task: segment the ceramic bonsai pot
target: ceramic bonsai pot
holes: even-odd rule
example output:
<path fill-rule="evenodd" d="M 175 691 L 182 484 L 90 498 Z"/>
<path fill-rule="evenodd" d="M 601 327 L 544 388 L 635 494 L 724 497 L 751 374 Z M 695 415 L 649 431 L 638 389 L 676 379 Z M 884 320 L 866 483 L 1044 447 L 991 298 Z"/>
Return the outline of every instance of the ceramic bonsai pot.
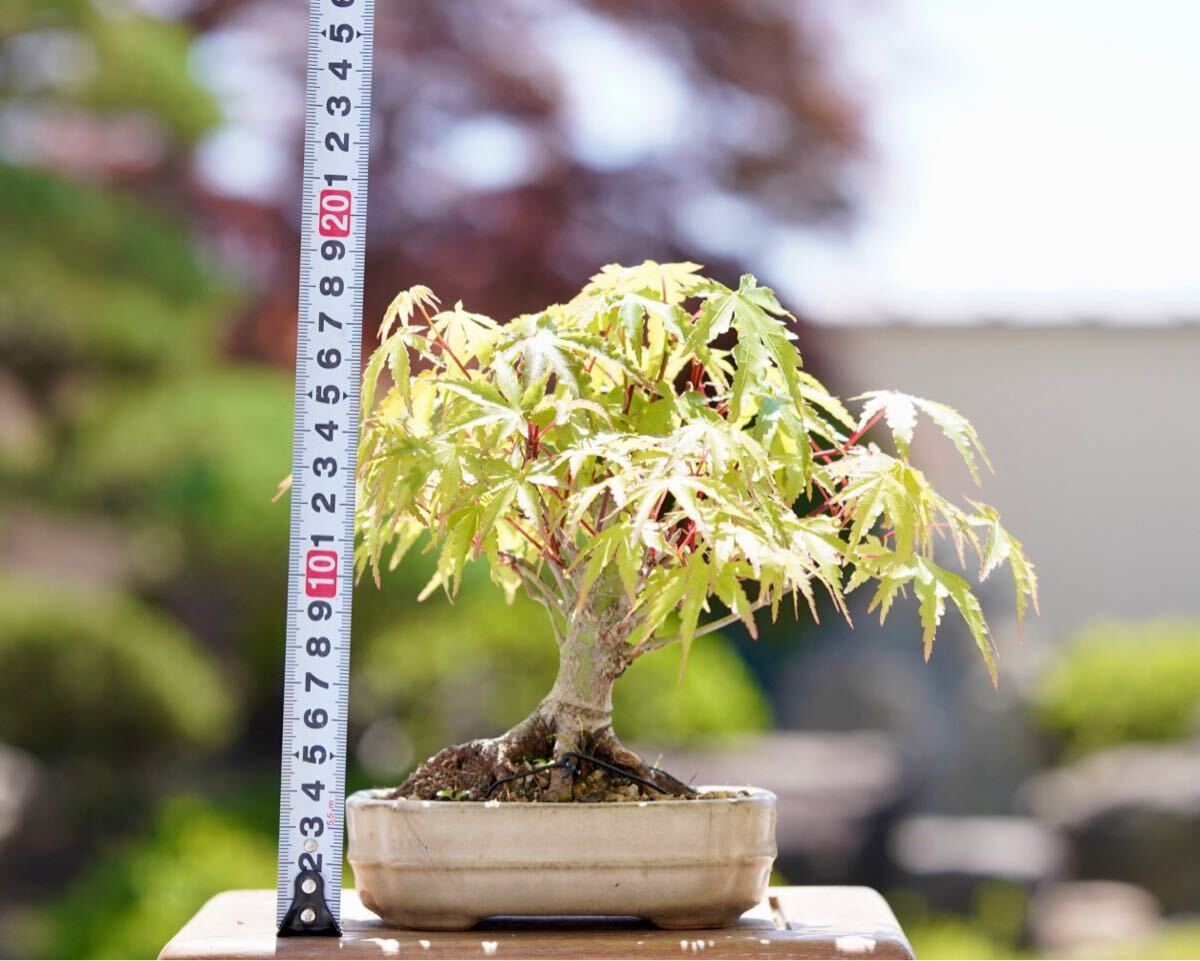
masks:
<path fill-rule="evenodd" d="M 347 799 L 348 854 L 362 902 L 385 919 L 408 929 L 463 930 L 491 916 L 638 916 L 662 928 L 708 928 L 729 926 L 764 897 L 775 854 L 775 795 L 756 788 L 702 787 L 699 791 L 741 792 L 731 797 L 597 803 L 460 802 L 389 799 L 384 791 L 360 791 Z"/>

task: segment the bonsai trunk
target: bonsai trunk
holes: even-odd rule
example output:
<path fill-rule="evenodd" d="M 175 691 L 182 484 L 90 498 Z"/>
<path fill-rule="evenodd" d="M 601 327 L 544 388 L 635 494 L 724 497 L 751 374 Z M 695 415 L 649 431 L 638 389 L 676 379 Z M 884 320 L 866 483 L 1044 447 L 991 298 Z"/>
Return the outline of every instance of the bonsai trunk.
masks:
<path fill-rule="evenodd" d="M 569 754 L 586 755 L 617 766 L 659 787 L 658 793 L 680 796 L 692 793 L 684 784 L 646 764 L 639 756 L 622 745 L 612 729 L 612 686 L 637 656 L 629 643 L 628 602 L 618 578 L 610 569 L 600 576 L 584 604 L 579 605 L 559 648 L 559 669 L 551 690 L 530 715 L 501 736 L 446 748 L 417 768 L 396 791 L 398 796 L 417 797 L 456 796 L 465 793 L 473 800 L 482 800 L 498 779 L 529 769 L 532 761 L 562 762 Z M 559 800 L 571 797 L 574 775 L 561 766 L 540 776 L 549 782 L 540 793 L 541 800 Z M 622 785 L 634 783 L 613 774 Z"/>

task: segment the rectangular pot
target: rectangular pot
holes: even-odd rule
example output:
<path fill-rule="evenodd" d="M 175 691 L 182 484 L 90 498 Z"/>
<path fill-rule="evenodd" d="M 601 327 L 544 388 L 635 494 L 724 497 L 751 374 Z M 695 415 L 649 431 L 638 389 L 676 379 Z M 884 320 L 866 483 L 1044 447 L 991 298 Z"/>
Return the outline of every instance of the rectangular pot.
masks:
<path fill-rule="evenodd" d="M 729 926 L 764 897 L 775 855 L 776 797 L 768 791 L 746 787 L 700 787 L 699 791 L 745 792 L 735 797 L 596 803 L 549 803 L 418 801 L 386 798 L 384 791 L 361 791 L 347 798 L 348 855 L 363 904 L 394 924 L 415 929 L 462 930 L 492 916 L 637 916 L 665 928 L 708 928 Z"/>

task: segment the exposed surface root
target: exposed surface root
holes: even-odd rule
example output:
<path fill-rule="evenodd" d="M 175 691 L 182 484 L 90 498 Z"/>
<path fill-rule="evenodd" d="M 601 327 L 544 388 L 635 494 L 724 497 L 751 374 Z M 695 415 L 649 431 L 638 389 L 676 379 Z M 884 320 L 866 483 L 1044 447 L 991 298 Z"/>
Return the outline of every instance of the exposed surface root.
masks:
<path fill-rule="evenodd" d="M 442 799 L 470 799 L 482 797 L 482 793 L 495 777 L 500 767 L 496 740 L 473 740 L 445 748 L 419 766 L 390 796 L 425 800 Z M 461 797 L 465 791 L 469 797 Z"/>
<path fill-rule="evenodd" d="M 697 796 L 688 785 L 650 766 L 620 743 L 607 725 L 598 731 L 569 737 L 552 732 L 552 725 L 536 713 L 500 738 L 471 741 L 445 748 L 419 766 L 390 796 L 424 800 L 577 801 L 581 802 L 636 801 Z M 567 756 L 574 753 L 591 756 L 635 775 L 659 787 L 659 791 L 589 761 Z M 570 765 L 528 774 L 543 766 L 562 760 Z M 499 779 L 526 774 L 499 784 Z"/>

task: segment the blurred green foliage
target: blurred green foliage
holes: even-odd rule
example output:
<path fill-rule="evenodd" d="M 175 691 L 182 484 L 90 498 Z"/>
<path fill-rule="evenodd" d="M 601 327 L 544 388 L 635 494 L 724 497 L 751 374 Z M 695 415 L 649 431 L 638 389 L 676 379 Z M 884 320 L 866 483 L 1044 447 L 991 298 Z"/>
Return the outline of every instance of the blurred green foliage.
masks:
<path fill-rule="evenodd" d="M 213 352 L 220 313 L 227 305 L 227 295 L 216 278 L 200 264 L 186 234 L 168 220 L 139 203 L 98 188 L 67 182 L 53 175 L 0 163 L 0 255 L 6 267 L 0 274 L 0 349 L 8 365 L 43 382 L 55 372 L 79 368 L 110 378 L 123 372 L 179 371 Z"/>
<path fill-rule="evenodd" d="M 1033 697 L 1033 712 L 1039 726 L 1061 744 L 1065 757 L 1074 757 L 1090 751 L 1122 743 L 1172 740 L 1189 736 L 1200 728 L 1200 623 L 1180 620 L 1158 620 L 1139 623 L 1103 623 L 1087 628 L 1067 643 L 1057 664 L 1043 675 Z"/>
<path fill-rule="evenodd" d="M 275 847 L 273 839 L 247 826 L 241 819 L 188 795 L 166 800 L 146 834 L 119 846 L 84 872 L 72 884 L 38 927 L 36 948 L 48 958 L 152 958 L 203 902 L 223 889 L 273 887 Z"/>
<path fill-rule="evenodd" d="M 271 496 L 291 463 L 292 391 L 288 377 L 274 370 L 231 366 L 114 390 L 98 398 L 78 420 L 78 441 L 69 455 L 66 473 L 77 496 L 112 511 L 177 524 L 186 534 L 190 551 L 201 551 L 214 558 L 238 558 L 239 563 L 277 564 L 284 549 L 288 518 L 285 504 L 271 504 Z"/>
<path fill-rule="evenodd" d="M 8 75 L 0 79 L 0 95 L 27 102 L 52 104 L 57 108 L 74 107 L 103 115 L 140 113 L 162 125 L 169 135 L 182 144 L 190 144 L 221 119 L 212 97 L 199 84 L 189 64 L 190 35 L 179 23 L 139 12 L 134 4 L 116 3 L 99 4 L 85 0 L 7 0 L 0 10 L 0 38 L 45 33 L 65 34 L 77 44 L 72 69 L 48 82 L 30 84 L 26 77 Z"/>
<path fill-rule="evenodd" d="M 0 107 L 24 117 L 26 141 L 7 144 L 0 170 L 0 566 L 0 741 L 33 752 L 61 802 L 36 817 L 23 857 L 40 871 L 36 879 L 0 878 L 0 911 L 15 904 L 40 937 L 0 946 L 0 955 L 150 957 L 206 897 L 222 888 L 273 881 L 276 729 L 256 722 L 277 713 L 287 507 L 269 500 L 290 462 L 291 390 L 287 373 L 227 361 L 219 343 L 238 295 L 198 246 L 190 228 L 183 170 L 195 141 L 220 118 L 213 98 L 191 73 L 189 32 L 181 22 L 144 14 L 136 5 L 85 0 L 9 0 L 0 7 Z M 223 814 L 199 799 L 169 799 L 184 784 L 211 795 L 251 781 L 264 809 L 251 819 Z M 57 904 L 30 900 L 66 881 L 71 882 Z M 112 170 L 106 167 L 104 144 L 120 144 Z M 50 162 L 37 169 L 38 144 L 48 146 Z"/>
<path fill-rule="evenodd" d="M 1029 957 L 1028 953 L 1020 951 L 1012 944 L 997 940 L 981 930 L 974 919 L 950 913 L 937 913 L 907 922 L 902 922 L 915 956 L 922 959 L 956 961 L 963 959 L 1015 959 Z"/>
<path fill-rule="evenodd" d="M 719 633 L 698 639 L 691 649 L 681 678 L 681 652 L 671 647 L 644 656 L 634 663 L 614 687 L 614 723 L 622 737 L 629 741 L 661 745 L 683 745 L 698 741 L 710 743 L 771 727 L 770 705 L 731 645 Z"/>
<path fill-rule="evenodd" d="M 27 749 L 44 758 L 103 755 L 127 757 L 157 749 L 219 746 L 229 737 L 236 717 L 236 705 L 214 662 L 179 624 L 128 597 L 73 587 L 66 593 L 58 586 L 9 580 L 0 585 L 0 742 Z"/>
<path fill-rule="evenodd" d="M 1168 925 L 1159 933 L 1144 941 L 1131 943 L 1112 950 L 1094 952 L 1095 956 L 1101 958 L 1128 959 L 1148 958 L 1159 959 L 1179 959 L 1183 961 L 1200 958 L 1200 921 L 1190 920 Z"/>
<path fill-rule="evenodd" d="M 20 414 L 20 430 L 0 429 L 0 563 L 10 567 L 0 588 L 0 742 L 30 750 L 53 775 L 67 802 L 56 861 L 73 865 L 65 892 L 55 903 L 26 905 L 35 938 L 0 951 L 61 957 L 151 957 L 208 896 L 224 888 L 273 884 L 278 723 L 286 569 L 287 502 L 270 500 L 290 466 L 292 391 L 288 373 L 222 357 L 222 338 L 239 295 L 208 260 L 187 226 L 187 201 L 159 190 L 121 190 L 105 172 L 82 178 L 0 162 L 0 393 Z M 414 598 L 430 572 L 429 558 L 413 556 L 378 590 L 366 583 L 356 593 L 350 783 L 380 776 L 361 762 L 363 734 L 382 725 L 403 732 L 411 750 L 387 774 L 398 781 L 408 765 L 452 740 L 497 732 L 521 717 L 550 687 L 557 655 L 541 610 L 527 603 L 507 608 L 480 568 L 453 606 L 440 596 L 418 607 Z M 211 98 L 191 77 L 187 36 L 180 24 L 85 0 L 17 0 L 0 8 L 0 39 L 37 43 L 56 33 L 73 36 L 94 68 L 62 83 L 17 89 L 0 74 L 0 103 L 42 113 L 43 120 L 139 116 L 164 137 L 163 165 L 185 165 L 190 146 L 218 117 Z M 643 660 L 617 687 L 617 722 L 628 736 L 669 740 L 763 727 L 770 718 L 762 696 L 725 640 L 712 636 L 696 647 L 683 686 L 676 684 L 677 656 L 668 651 Z M 26 537 L 48 519 L 57 527 L 56 550 L 72 552 L 73 526 L 100 528 L 120 557 L 79 579 L 78 571 L 40 582 L 21 576 L 24 558 L 3 556 L 5 531 L 23 524 Z M 240 791 L 252 801 L 234 808 L 222 797 Z"/>
<path fill-rule="evenodd" d="M 917 957 L 924 959 L 1012 959 L 1030 957 L 1029 951 L 1021 946 L 1027 909 L 1027 895 L 1022 889 L 1002 882 L 982 884 L 974 896 L 970 912 L 964 915 L 931 910 L 920 895 L 910 890 L 891 891 L 887 899 L 901 924 Z"/>
<path fill-rule="evenodd" d="M 911 891 L 889 892 L 888 900 L 907 935 L 916 957 L 929 961 L 957 959 L 1027 959 L 1045 956 L 1024 939 L 1024 893 L 1005 885 L 994 884 L 983 887 L 970 914 L 962 915 L 930 910 L 920 897 Z M 1200 922 L 1185 920 L 1164 924 L 1159 932 L 1144 939 L 1113 945 L 1094 945 L 1083 947 L 1081 957 L 1112 959 L 1194 959 L 1200 957 Z"/>
<path fill-rule="evenodd" d="M 353 698 L 355 716 L 400 716 L 418 760 L 451 742 L 500 732 L 522 719 L 551 688 L 557 667 L 557 650 L 544 610 L 521 596 L 510 606 L 489 582 L 479 564 L 453 606 L 438 593 L 377 634 L 369 634 L 354 655 Z M 770 723 L 770 708 L 742 662 L 719 634 L 697 640 L 681 680 L 679 650 L 665 649 L 637 660 L 614 688 L 614 723 L 622 739 L 665 745 L 765 729 Z M 385 591 L 396 589 L 385 580 Z"/>
<path fill-rule="evenodd" d="M 207 91 L 198 88 L 197 81 L 189 66 L 190 36 L 179 23 L 155 18 L 130 16 L 120 17 L 93 16 L 82 22 L 95 49 L 97 69 L 78 89 L 76 97 L 81 106 L 102 111 L 135 109 L 149 112 L 164 121 L 171 135 L 184 143 L 191 143 L 219 121 L 220 115 Z"/>

